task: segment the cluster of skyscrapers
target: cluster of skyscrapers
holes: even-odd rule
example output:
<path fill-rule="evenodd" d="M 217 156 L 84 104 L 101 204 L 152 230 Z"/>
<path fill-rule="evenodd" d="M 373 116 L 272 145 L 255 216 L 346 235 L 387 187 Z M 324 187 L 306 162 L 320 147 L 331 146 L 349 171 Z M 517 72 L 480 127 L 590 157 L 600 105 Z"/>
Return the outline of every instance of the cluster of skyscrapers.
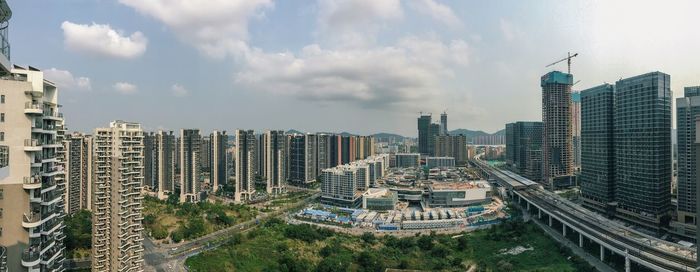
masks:
<path fill-rule="evenodd" d="M 547 188 L 554 189 L 573 185 L 576 179 L 580 187 L 584 206 L 608 215 L 658 232 L 665 229 L 673 233 L 694 238 L 697 212 L 695 140 L 695 119 L 700 112 L 700 87 L 687 87 L 682 98 L 676 100 L 678 152 L 678 200 L 677 213 L 674 221 L 671 189 L 673 173 L 671 135 L 672 95 L 670 87 L 670 76 L 660 72 L 653 72 L 619 80 L 613 84 L 604 84 L 579 92 L 571 92 L 573 77 L 569 74 L 553 71 L 542 77 L 542 121 L 523 121 L 506 124 L 506 159 L 509 166 L 527 178 L 542 182 Z M 580 172 L 576 171 L 580 162 Z"/>
<path fill-rule="evenodd" d="M 461 165 L 466 164 L 468 159 L 467 154 L 467 140 L 465 135 L 450 135 L 447 126 L 447 113 L 442 113 L 440 117 L 440 124 L 432 123 L 432 115 L 428 114 L 421 114 L 417 120 L 418 134 L 418 150 L 420 154 L 424 156 L 443 157 L 451 157 L 455 159 L 456 163 Z"/>

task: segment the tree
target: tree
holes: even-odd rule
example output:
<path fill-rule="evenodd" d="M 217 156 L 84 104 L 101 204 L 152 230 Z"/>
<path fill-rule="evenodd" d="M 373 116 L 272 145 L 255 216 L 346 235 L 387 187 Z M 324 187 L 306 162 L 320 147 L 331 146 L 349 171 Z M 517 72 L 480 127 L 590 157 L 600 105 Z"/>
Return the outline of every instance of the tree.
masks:
<path fill-rule="evenodd" d="M 420 236 L 417 241 L 417 246 L 423 250 L 431 250 L 433 247 L 433 237 L 431 236 Z"/>
<path fill-rule="evenodd" d="M 91 235 L 92 229 L 91 212 L 86 210 L 80 210 L 65 220 L 66 228 L 65 232 L 66 234 L 66 239 L 64 239 L 67 251 L 72 251 L 76 249 L 91 249 Z"/>
<path fill-rule="evenodd" d="M 383 271 L 382 263 L 381 263 L 376 255 L 368 251 L 362 251 L 357 257 L 357 263 L 360 265 L 361 271 L 377 271 L 375 272 Z"/>
<path fill-rule="evenodd" d="M 463 235 L 457 238 L 457 248 L 462 251 L 466 250 L 468 247 L 468 239 L 466 236 L 466 234 L 463 234 Z"/>
<path fill-rule="evenodd" d="M 376 242 L 376 238 L 373 233 L 369 232 L 365 232 L 361 235 L 361 239 L 366 243 L 369 244 L 373 244 Z"/>

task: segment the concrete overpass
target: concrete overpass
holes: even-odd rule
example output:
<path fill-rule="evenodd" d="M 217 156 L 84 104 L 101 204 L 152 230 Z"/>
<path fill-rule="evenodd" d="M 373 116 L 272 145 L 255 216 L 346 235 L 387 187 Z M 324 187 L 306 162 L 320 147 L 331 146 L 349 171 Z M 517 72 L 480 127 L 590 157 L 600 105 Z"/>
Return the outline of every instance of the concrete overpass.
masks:
<path fill-rule="evenodd" d="M 598 247 L 597 251 L 601 261 L 605 261 L 606 256 L 624 259 L 624 271 L 634 271 L 642 268 L 654 271 L 697 271 L 696 249 L 669 242 L 644 234 L 582 207 L 546 190 L 529 180 L 523 182 L 524 178 L 511 172 L 491 167 L 477 157 L 472 161 L 488 179 L 494 181 L 506 189 L 506 195 L 515 203 L 522 205 L 526 211 L 547 223 L 551 227 L 559 229 L 563 235 L 577 242 L 582 249 L 585 245 L 589 250 L 593 244 Z"/>

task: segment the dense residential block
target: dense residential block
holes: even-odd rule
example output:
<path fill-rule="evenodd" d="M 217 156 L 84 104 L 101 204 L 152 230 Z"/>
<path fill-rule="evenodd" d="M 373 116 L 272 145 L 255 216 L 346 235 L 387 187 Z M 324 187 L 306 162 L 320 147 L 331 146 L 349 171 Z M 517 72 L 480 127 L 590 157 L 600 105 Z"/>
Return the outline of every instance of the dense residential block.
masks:
<path fill-rule="evenodd" d="M 94 136 L 93 210 L 92 247 L 91 261 L 93 271 L 143 271 L 144 267 L 143 250 L 143 238 L 142 211 L 144 172 L 144 158 L 143 131 L 140 124 L 121 121 L 110 122 L 110 127 L 96 129 Z"/>
<path fill-rule="evenodd" d="M 256 136 L 253 130 L 236 130 L 235 135 L 237 145 L 236 146 L 235 171 L 235 191 L 234 198 L 236 202 L 242 202 L 250 200 L 255 191 L 255 176 L 257 160 L 256 143 Z"/>
<path fill-rule="evenodd" d="M 211 191 L 216 192 L 219 188 L 221 186 L 228 183 L 228 178 L 229 176 L 227 164 L 227 154 L 226 150 L 228 146 L 228 137 L 225 131 L 219 131 L 215 130 L 209 135 L 210 143 L 209 161 L 210 181 Z"/>
<path fill-rule="evenodd" d="M 179 148 L 180 154 L 180 202 L 196 202 L 200 200 L 201 186 L 201 158 L 202 154 L 201 150 L 202 144 L 202 138 L 199 129 L 180 129 L 180 136 Z"/>
<path fill-rule="evenodd" d="M 13 70 L 3 65 L 1 71 L 7 76 L 0 79 L 0 152 L 0 250 L 0 267 L 10 271 L 50 271 L 63 269 L 64 253 L 64 229 L 66 185 L 64 175 L 64 156 L 58 156 L 63 149 L 62 136 L 57 132 L 62 129 L 63 117 L 58 111 L 58 90 L 53 83 L 44 79 L 44 73 L 32 67 L 24 68 L 16 66 Z M 0 1 L 0 12 L 9 11 L 6 1 Z"/>
<path fill-rule="evenodd" d="M 283 193 L 285 189 L 284 187 L 287 177 L 287 138 L 283 130 L 269 130 L 264 133 L 265 148 L 264 152 L 266 160 L 265 167 L 266 189 L 268 194 L 272 194 L 274 195 Z"/>

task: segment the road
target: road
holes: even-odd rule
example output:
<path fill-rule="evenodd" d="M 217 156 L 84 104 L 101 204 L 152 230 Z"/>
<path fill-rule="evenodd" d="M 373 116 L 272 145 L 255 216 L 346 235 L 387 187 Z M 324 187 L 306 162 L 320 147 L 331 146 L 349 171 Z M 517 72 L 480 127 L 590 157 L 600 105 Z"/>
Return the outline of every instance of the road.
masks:
<path fill-rule="evenodd" d="M 297 203 L 287 205 L 278 210 L 262 214 L 253 219 L 239 223 L 228 228 L 179 244 L 157 245 L 148 236 L 144 240 L 144 257 L 146 265 L 146 271 L 170 272 L 175 272 L 186 271 L 184 263 L 187 258 L 198 254 L 205 251 L 214 249 L 226 243 L 231 235 L 241 232 L 245 232 L 257 226 L 257 223 L 266 219 L 284 215 L 288 211 L 297 208 L 302 207 L 320 196 L 320 193 L 316 192 L 314 194 Z"/>

